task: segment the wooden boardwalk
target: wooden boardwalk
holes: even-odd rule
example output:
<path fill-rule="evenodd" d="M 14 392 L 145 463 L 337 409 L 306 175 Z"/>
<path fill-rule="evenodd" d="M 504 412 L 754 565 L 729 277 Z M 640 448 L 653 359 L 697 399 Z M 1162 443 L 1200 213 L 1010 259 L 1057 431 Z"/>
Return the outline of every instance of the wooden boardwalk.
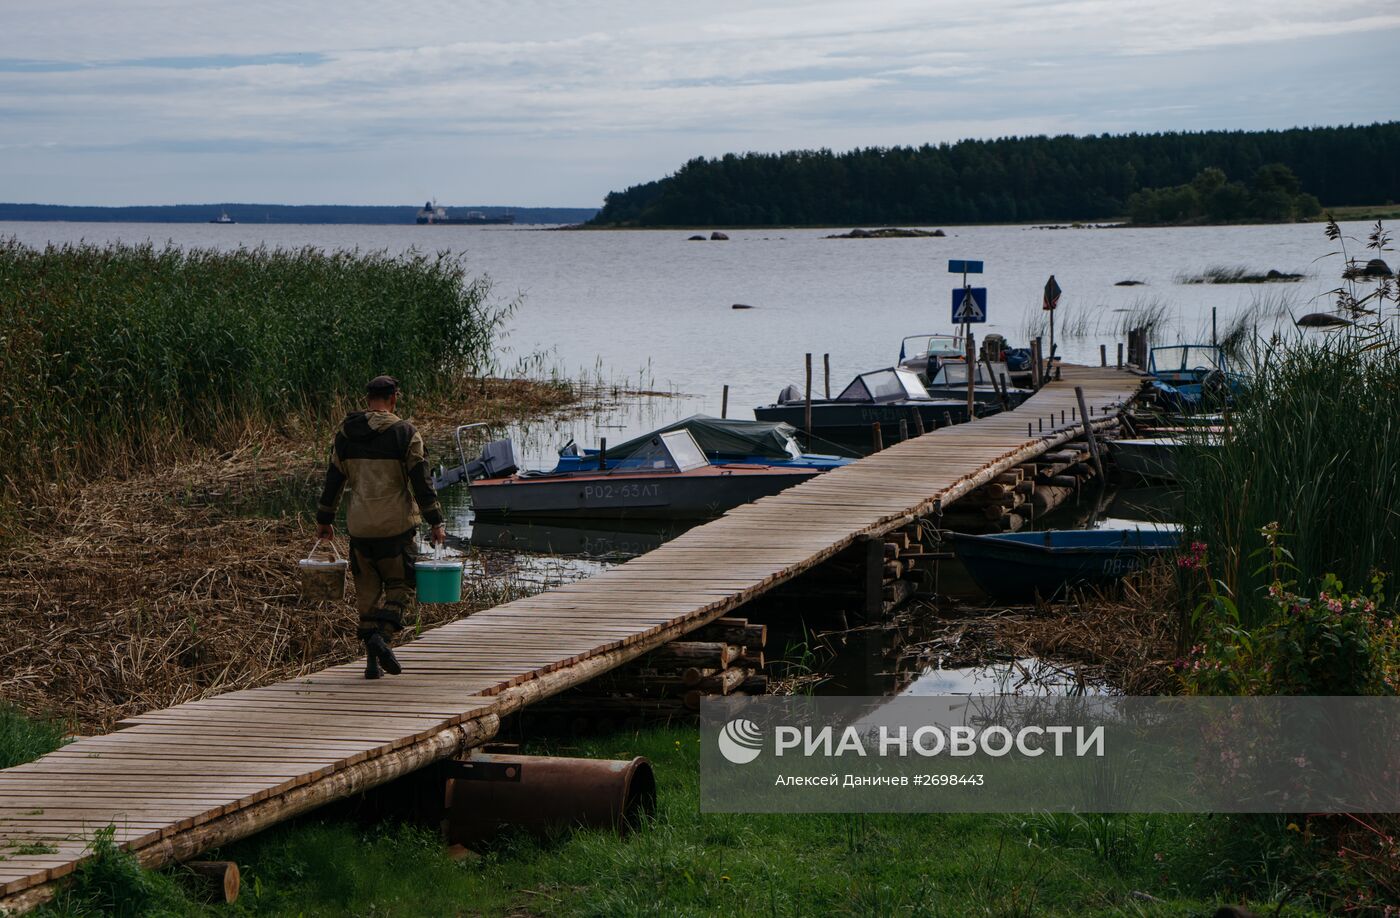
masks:
<path fill-rule="evenodd" d="M 1126 371 L 1066 366 L 1063 381 L 1050 384 L 1016 410 L 923 435 L 777 495 L 731 511 L 645 555 L 591 578 L 493 608 L 428 632 L 397 651 L 406 673 L 372 682 L 362 679 L 362 663 L 331 667 L 310 677 L 226 694 L 134 717 L 114 734 L 81 739 L 30 764 L 0 771 L 0 909 L 24 910 L 51 896 L 53 884 L 84 860 L 93 831 L 112 825 L 117 839 L 150 867 L 184 860 L 337 798 L 349 796 L 479 744 L 494 735 L 500 718 L 535 700 L 582 682 L 688 632 L 829 558 L 862 536 L 881 535 L 925 515 L 1016 465 L 1080 436 L 1074 387 L 1082 385 L 1096 424 L 1107 424 L 1140 388 L 1140 378 Z"/>

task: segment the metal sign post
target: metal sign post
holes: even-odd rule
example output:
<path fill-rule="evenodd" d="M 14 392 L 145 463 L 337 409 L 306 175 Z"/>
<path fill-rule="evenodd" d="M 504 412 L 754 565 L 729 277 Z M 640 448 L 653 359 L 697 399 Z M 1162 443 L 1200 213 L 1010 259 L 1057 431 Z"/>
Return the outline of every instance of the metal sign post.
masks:
<path fill-rule="evenodd" d="M 952 312 L 952 321 L 960 326 L 961 334 L 965 340 L 970 333 L 970 323 L 985 323 L 987 314 L 987 288 L 975 288 L 968 285 L 968 274 L 983 274 L 983 262 L 979 260 L 950 259 L 948 265 L 949 273 L 962 274 L 962 287 L 953 289 Z"/>

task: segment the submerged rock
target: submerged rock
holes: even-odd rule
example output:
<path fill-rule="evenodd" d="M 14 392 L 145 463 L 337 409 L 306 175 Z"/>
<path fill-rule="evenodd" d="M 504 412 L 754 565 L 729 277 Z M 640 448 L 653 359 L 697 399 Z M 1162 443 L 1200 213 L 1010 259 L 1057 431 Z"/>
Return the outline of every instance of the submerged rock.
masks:
<path fill-rule="evenodd" d="M 693 235 L 688 237 L 688 241 L 706 241 L 706 237 L 702 235 Z"/>
<path fill-rule="evenodd" d="M 728 235 L 719 231 L 713 231 L 709 237 L 711 241 L 728 241 L 729 239 Z"/>
<path fill-rule="evenodd" d="M 741 303 L 735 303 L 731 305 L 731 309 L 738 310 L 747 310 L 755 308 L 750 305 Z"/>
<path fill-rule="evenodd" d="M 1144 285 L 1146 284 L 1146 282 L 1129 279 L 1116 282 L 1114 286 L 1124 287 Z"/>

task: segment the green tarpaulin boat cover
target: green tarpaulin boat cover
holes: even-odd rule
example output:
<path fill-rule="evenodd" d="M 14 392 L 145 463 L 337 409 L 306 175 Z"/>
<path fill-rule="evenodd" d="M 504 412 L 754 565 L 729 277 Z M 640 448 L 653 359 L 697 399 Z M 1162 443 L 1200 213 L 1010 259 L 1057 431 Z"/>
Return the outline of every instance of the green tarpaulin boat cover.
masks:
<path fill-rule="evenodd" d="M 688 430 L 705 453 L 729 456 L 755 456 L 784 459 L 794 457 L 789 447 L 796 429 L 788 423 L 732 419 L 721 419 L 699 414 L 608 449 L 609 459 L 622 459 L 631 457 L 647 447 L 652 437 L 659 433 L 682 429 Z"/>

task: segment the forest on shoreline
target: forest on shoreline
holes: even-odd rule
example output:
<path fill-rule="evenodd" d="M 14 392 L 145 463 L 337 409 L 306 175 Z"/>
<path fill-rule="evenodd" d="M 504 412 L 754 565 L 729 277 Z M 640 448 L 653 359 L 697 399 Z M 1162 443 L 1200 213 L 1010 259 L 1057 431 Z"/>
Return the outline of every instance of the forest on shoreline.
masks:
<path fill-rule="evenodd" d="M 1205 170 L 1215 169 L 1230 177 L 1254 177 L 1262 168 L 1278 163 L 1296 176 L 1299 190 L 1330 206 L 1363 205 L 1400 200 L 1400 121 L 1360 126 L 1299 128 L 1277 131 L 1221 131 L 1115 135 L 1014 137 L 912 147 L 864 148 L 838 153 L 828 149 L 736 154 L 690 160 L 672 175 L 608 194 L 603 208 L 589 225 L 619 227 L 686 226 L 870 225 L 1105 220 L 1128 214 L 1130 200 L 1141 191 L 1188 185 Z"/>

